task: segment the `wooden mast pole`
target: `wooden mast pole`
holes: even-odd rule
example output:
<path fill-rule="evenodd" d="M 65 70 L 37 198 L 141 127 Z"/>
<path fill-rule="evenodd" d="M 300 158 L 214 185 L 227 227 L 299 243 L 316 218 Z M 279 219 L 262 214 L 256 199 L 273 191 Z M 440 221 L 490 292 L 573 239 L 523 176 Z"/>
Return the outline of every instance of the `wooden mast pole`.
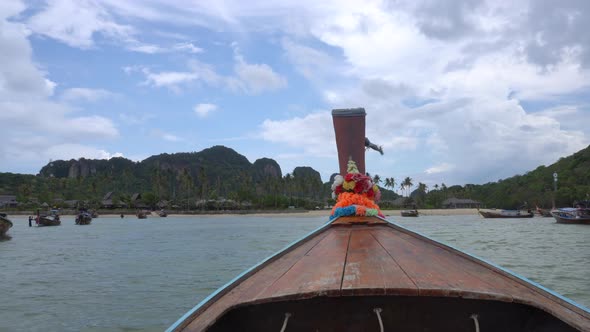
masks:
<path fill-rule="evenodd" d="M 366 113 L 364 108 L 352 108 L 350 109 L 336 109 L 332 110 L 332 114 L 339 160 L 339 170 L 341 175 L 346 175 L 347 171 L 347 165 L 350 158 L 355 162 L 360 173 L 365 175 L 365 121 Z"/>

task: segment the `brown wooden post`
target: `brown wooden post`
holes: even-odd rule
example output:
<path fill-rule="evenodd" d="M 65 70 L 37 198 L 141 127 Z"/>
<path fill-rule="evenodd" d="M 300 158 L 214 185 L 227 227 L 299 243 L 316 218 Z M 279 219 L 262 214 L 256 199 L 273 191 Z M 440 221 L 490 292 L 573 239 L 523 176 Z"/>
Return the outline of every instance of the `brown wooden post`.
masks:
<path fill-rule="evenodd" d="M 366 113 L 364 108 L 354 108 L 350 109 L 336 109 L 332 110 L 333 121 L 338 152 L 340 174 L 344 176 L 347 172 L 347 166 L 349 159 L 354 160 L 360 173 L 365 175 L 365 119 Z"/>

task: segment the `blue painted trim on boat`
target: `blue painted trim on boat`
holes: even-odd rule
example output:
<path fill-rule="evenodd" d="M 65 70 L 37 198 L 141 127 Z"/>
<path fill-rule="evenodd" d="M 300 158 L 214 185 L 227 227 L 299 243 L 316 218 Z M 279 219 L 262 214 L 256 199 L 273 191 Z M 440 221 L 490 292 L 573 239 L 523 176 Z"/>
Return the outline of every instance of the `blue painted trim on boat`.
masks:
<path fill-rule="evenodd" d="M 166 332 L 172 332 L 176 329 L 183 323 L 193 314 L 212 299 L 223 291 L 230 286 L 238 281 L 242 278 L 263 265 L 274 258 L 286 252 L 293 247 L 307 239 L 309 237 L 315 234 L 320 232 L 331 225 L 331 223 L 337 219 L 329 221 L 325 224 L 312 231 L 301 238 L 293 242 L 281 250 L 270 256 L 243 272 L 233 279 L 213 292 L 185 314 L 166 330 Z"/>
<path fill-rule="evenodd" d="M 407 228 L 387 219 L 381 218 L 383 220 L 395 226 L 428 239 L 435 242 L 454 250 L 458 251 L 468 256 L 478 260 L 523 281 L 536 287 L 566 302 L 582 310 L 590 313 L 590 309 L 580 304 L 579 304 L 568 298 L 533 281 L 530 280 L 525 277 L 518 274 L 507 269 L 497 265 L 487 260 L 459 249 L 452 246 L 433 239 L 421 233 Z"/>

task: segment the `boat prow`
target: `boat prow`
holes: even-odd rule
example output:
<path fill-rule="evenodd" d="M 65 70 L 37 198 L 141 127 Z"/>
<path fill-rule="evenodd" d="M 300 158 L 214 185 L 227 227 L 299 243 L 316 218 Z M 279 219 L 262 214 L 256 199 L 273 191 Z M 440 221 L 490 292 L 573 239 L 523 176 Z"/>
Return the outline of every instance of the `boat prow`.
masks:
<path fill-rule="evenodd" d="M 352 331 L 379 330 L 379 324 L 383 324 L 385 330 L 432 330 L 475 331 L 476 323 L 482 331 L 590 331 L 590 313 L 584 308 L 527 280 L 498 267 L 378 217 L 341 217 L 325 225 L 239 276 L 204 300 L 173 325 L 168 331 L 228 331 L 232 330 L 279 331 L 284 324 L 289 330 Z"/>
<path fill-rule="evenodd" d="M 569 300 L 494 265 L 404 228 L 385 219 L 376 203 L 380 195 L 379 189 L 365 173 L 364 156 L 365 134 L 364 125 L 365 109 L 333 110 L 334 125 L 338 150 L 340 174 L 335 176 L 332 188 L 336 200 L 330 216 L 331 221 L 240 275 L 205 299 L 176 322 L 168 331 L 459 331 L 590 331 L 590 312 Z"/>

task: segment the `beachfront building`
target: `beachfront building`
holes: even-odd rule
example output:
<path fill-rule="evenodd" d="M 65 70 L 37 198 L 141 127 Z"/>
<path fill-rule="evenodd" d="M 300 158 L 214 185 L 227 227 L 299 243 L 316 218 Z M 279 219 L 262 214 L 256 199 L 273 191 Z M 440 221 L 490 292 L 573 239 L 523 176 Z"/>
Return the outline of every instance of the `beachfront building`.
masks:
<path fill-rule="evenodd" d="M 114 192 L 111 191 L 111 192 L 106 193 L 103 197 L 102 201 L 101 202 L 101 207 L 104 208 L 112 208 L 114 207 L 113 196 Z"/>
<path fill-rule="evenodd" d="M 15 195 L 0 195 L 0 208 L 13 208 L 17 207 L 18 203 Z"/>
<path fill-rule="evenodd" d="M 443 201 L 442 204 L 443 208 L 447 209 L 462 208 L 480 208 L 481 204 L 482 203 L 471 199 L 462 199 L 456 198 L 452 197 L 454 198 L 449 198 Z"/>

